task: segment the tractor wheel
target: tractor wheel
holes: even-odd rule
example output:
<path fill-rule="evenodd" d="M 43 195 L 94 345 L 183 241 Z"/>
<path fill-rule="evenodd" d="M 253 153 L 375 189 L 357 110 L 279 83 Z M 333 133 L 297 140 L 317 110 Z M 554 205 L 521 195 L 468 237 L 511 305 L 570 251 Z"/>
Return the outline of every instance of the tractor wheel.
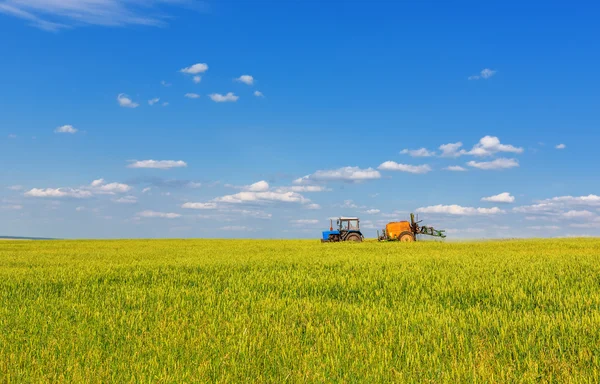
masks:
<path fill-rule="evenodd" d="M 414 242 L 414 237 L 413 233 L 406 231 L 400 234 L 398 238 L 400 242 Z"/>
<path fill-rule="evenodd" d="M 345 240 L 346 241 L 358 242 L 362 242 L 362 241 L 361 237 L 357 234 L 352 234 L 348 236 L 347 236 Z"/>

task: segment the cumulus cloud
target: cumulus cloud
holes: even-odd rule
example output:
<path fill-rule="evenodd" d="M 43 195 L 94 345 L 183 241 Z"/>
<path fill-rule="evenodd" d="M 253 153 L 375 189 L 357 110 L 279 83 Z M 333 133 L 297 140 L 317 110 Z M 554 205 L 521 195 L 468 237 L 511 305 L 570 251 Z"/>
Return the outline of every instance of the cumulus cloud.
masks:
<path fill-rule="evenodd" d="M 56 128 L 54 132 L 57 133 L 64 133 L 75 134 L 78 130 L 71 125 L 63 125 L 63 126 Z"/>
<path fill-rule="evenodd" d="M 427 150 L 426 148 L 421 148 L 414 150 L 404 149 L 399 153 L 403 154 L 407 154 L 413 157 L 428 157 L 435 156 L 435 152 Z"/>
<path fill-rule="evenodd" d="M 561 144 L 556 145 L 556 147 L 554 148 L 559 149 L 565 149 L 566 147 L 566 145 L 561 143 Z"/>
<path fill-rule="evenodd" d="M 263 93 L 257 90 L 254 92 L 254 96 L 259 97 L 264 97 Z"/>
<path fill-rule="evenodd" d="M 457 205 L 437 205 L 433 206 L 423 207 L 417 209 L 416 212 L 419 213 L 445 214 L 452 215 L 468 216 L 483 215 L 493 215 L 498 214 L 505 213 L 505 211 L 497 207 L 489 208 L 485 208 L 465 207 Z"/>
<path fill-rule="evenodd" d="M 504 192 L 497 195 L 482 198 L 481 200 L 484 201 L 488 202 L 505 203 L 512 203 L 515 201 L 515 197 L 511 195 L 507 192 Z"/>
<path fill-rule="evenodd" d="M 185 98 L 196 99 L 200 97 L 201 96 L 195 93 L 187 93 L 183 96 L 187 97 Z"/>
<path fill-rule="evenodd" d="M 514 147 L 513 145 L 507 145 L 501 143 L 498 137 L 492 136 L 485 136 L 476 144 L 468 154 L 476 156 L 490 156 L 500 152 L 519 153 L 523 153 L 523 148 Z"/>
<path fill-rule="evenodd" d="M 295 192 L 278 192 L 272 191 L 258 192 L 244 191 L 236 194 L 219 197 L 214 200 L 217 202 L 228 203 L 232 203 L 236 204 L 241 203 L 248 203 L 255 202 L 259 203 L 264 202 L 275 202 L 298 203 L 304 203 L 310 201 L 301 195 Z"/>
<path fill-rule="evenodd" d="M 319 170 L 312 174 L 294 180 L 293 184 L 309 184 L 313 182 L 326 181 L 330 181 L 361 182 L 368 180 L 381 179 L 381 173 L 372 168 L 362 169 L 356 166 L 348 166 L 332 170 Z"/>
<path fill-rule="evenodd" d="M 471 80 L 488 79 L 493 76 L 496 72 L 495 70 L 492 70 L 488 68 L 484 68 L 486 69 L 481 70 L 479 74 L 477 75 L 469 76 L 468 79 Z"/>
<path fill-rule="evenodd" d="M 444 168 L 445 170 L 458 172 L 462 172 L 467 171 L 467 169 L 461 166 L 456 166 L 457 165 L 453 166 L 449 166 Z"/>
<path fill-rule="evenodd" d="M 370 209 L 363 212 L 366 214 L 376 214 L 380 213 L 380 210 L 378 209 Z"/>
<path fill-rule="evenodd" d="M 90 185 L 91 189 L 94 193 L 101 194 L 107 194 L 124 193 L 129 191 L 133 188 L 126 184 L 114 182 L 112 183 L 106 183 L 104 179 L 98 179 L 93 181 Z"/>
<path fill-rule="evenodd" d="M 152 106 L 157 103 L 158 103 L 160 99 L 158 98 L 154 98 L 150 100 L 148 100 L 148 103 L 151 107 Z"/>
<path fill-rule="evenodd" d="M 127 204 L 134 204 L 138 202 L 137 197 L 129 195 L 130 196 L 126 196 L 119 198 L 113 199 L 112 201 L 116 203 Z"/>
<path fill-rule="evenodd" d="M 92 192 L 87 190 L 68 188 L 55 188 L 57 189 L 50 188 L 42 189 L 34 188 L 24 193 L 24 195 L 28 197 L 51 198 L 89 198 L 93 196 Z"/>
<path fill-rule="evenodd" d="M 592 218 L 596 216 L 597 215 L 587 210 L 571 210 L 562 214 L 563 217 L 570 219 L 587 219 Z"/>
<path fill-rule="evenodd" d="M 193 76 L 193 82 L 197 84 L 201 82 L 202 79 L 201 76 Z"/>
<path fill-rule="evenodd" d="M 186 1 L 156 0 L 147 0 L 143 2 L 131 0 L 74 0 L 70 1 L 64 0 L 5 0 L 0 3 L 0 12 L 24 20 L 34 27 L 48 31 L 56 31 L 81 26 L 90 25 L 108 27 L 118 27 L 132 25 L 137 25 L 158 27 L 167 25 L 166 21 L 170 18 L 165 12 L 166 7 L 180 6 L 184 5 L 188 7 L 193 4 Z M 193 7 L 198 8 L 199 3 Z"/>
<path fill-rule="evenodd" d="M 378 170 L 398 171 L 411 173 L 416 174 L 423 174 L 432 171 L 431 167 L 428 165 L 420 165 L 416 166 L 414 165 L 400 164 L 393 161 L 387 161 L 378 166 Z"/>
<path fill-rule="evenodd" d="M 185 209 L 209 210 L 216 209 L 218 208 L 217 204 L 212 202 L 204 203 L 195 203 L 187 202 L 189 203 L 184 203 L 181 207 Z"/>
<path fill-rule="evenodd" d="M 293 191 L 294 192 L 318 192 L 331 191 L 331 189 L 318 185 L 295 185 L 297 186 L 292 186 L 280 187 L 276 189 L 276 191 L 281 192 Z"/>
<path fill-rule="evenodd" d="M 143 218 L 160 218 L 173 219 L 178 218 L 182 216 L 181 214 L 173 213 L 169 213 L 157 212 L 150 210 L 146 210 L 141 212 L 137 213 L 137 216 Z"/>
<path fill-rule="evenodd" d="M 143 160 L 141 161 L 135 161 L 128 165 L 129 168 L 140 168 L 163 169 L 168 169 L 180 167 L 187 167 L 187 163 L 180 160 L 176 161 L 172 160 Z"/>
<path fill-rule="evenodd" d="M 216 93 L 214 94 L 210 94 L 209 97 L 215 102 L 236 102 L 239 98 L 240 97 L 235 95 L 231 92 L 230 92 L 225 95 L 220 94 Z"/>
<path fill-rule="evenodd" d="M 134 102 L 126 95 L 122 93 L 117 96 L 117 100 L 119 104 L 121 107 L 130 108 L 135 108 L 139 106 L 139 104 L 135 102 Z"/>
<path fill-rule="evenodd" d="M 252 85 L 254 83 L 254 79 L 253 76 L 249 75 L 243 75 L 236 79 L 236 81 L 244 83 L 248 85 Z"/>
<path fill-rule="evenodd" d="M 269 190 L 270 187 L 267 181 L 262 180 L 262 181 L 257 182 L 243 188 L 246 190 L 252 192 L 263 192 Z"/>
<path fill-rule="evenodd" d="M 515 167 L 519 167 L 519 163 L 514 159 L 503 158 L 499 158 L 492 161 L 486 162 L 482 162 L 470 161 L 466 164 L 469 166 L 483 170 L 495 170 L 506 169 Z"/>
<path fill-rule="evenodd" d="M 206 72 L 208 69 L 208 65 L 204 63 L 198 63 L 182 69 L 179 71 L 186 74 L 197 75 Z"/>

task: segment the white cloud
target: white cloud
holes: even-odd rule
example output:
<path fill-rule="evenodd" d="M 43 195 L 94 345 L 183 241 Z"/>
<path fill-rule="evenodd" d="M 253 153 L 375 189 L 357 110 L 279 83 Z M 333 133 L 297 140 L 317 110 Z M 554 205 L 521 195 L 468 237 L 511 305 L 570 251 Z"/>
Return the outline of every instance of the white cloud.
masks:
<path fill-rule="evenodd" d="M 116 203 L 129 204 L 134 204 L 138 202 L 137 197 L 133 196 L 125 196 L 120 198 L 115 199 L 111 200 Z"/>
<path fill-rule="evenodd" d="M 247 75 L 243 75 L 236 79 L 236 81 L 244 83 L 248 85 L 252 85 L 254 83 L 254 79 L 253 76 Z"/>
<path fill-rule="evenodd" d="M 20 185 L 15 185 L 7 187 L 7 189 L 14 191 L 20 191 L 24 189 L 24 187 Z"/>
<path fill-rule="evenodd" d="M 182 215 L 175 213 L 169 213 L 157 212 L 149 210 L 145 210 L 145 211 L 140 212 L 136 215 L 139 217 L 146 218 L 162 218 L 173 219 L 181 217 Z"/>
<path fill-rule="evenodd" d="M 523 148 L 518 148 L 511 145 L 506 145 L 501 143 L 498 137 L 492 136 L 485 136 L 476 144 L 468 154 L 476 156 L 490 156 L 496 153 L 500 152 L 521 153 L 523 152 Z"/>
<path fill-rule="evenodd" d="M 504 192 L 497 195 L 482 198 L 481 200 L 486 202 L 507 203 L 512 203 L 515 201 L 515 197 L 511 195 L 508 192 Z"/>
<path fill-rule="evenodd" d="M 321 209 L 321 206 L 319 204 L 314 203 L 305 205 L 305 206 L 306 209 L 315 210 Z"/>
<path fill-rule="evenodd" d="M 198 63 L 188 67 L 184 68 L 180 70 L 180 72 L 188 74 L 197 75 L 206 72 L 208 69 L 208 65 L 204 63 Z"/>
<path fill-rule="evenodd" d="M 131 25 L 154 26 L 165 26 L 170 16 L 164 13 L 164 8 L 184 5 L 188 7 L 191 3 L 184 1 L 160 0 L 148 0 L 141 2 L 134 0 L 4 0 L 0 5 L 0 12 L 15 17 L 25 20 L 32 26 L 49 31 L 56 31 L 80 26 L 91 25 L 109 27 L 118 27 Z"/>
<path fill-rule="evenodd" d="M 180 160 L 176 161 L 172 160 L 144 160 L 140 161 L 136 161 L 132 163 L 127 167 L 132 168 L 142 168 L 163 169 L 168 169 L 180 167 L 187 167 L 187 163 Z"/>
<path fill-rule="evenodd" d="M 53 198 L 89 198 L 93 195 L 91 191 L 79 189 L 67 188 L 55 188 L 57 189 L 50 188 L 42 189 L 34 188 L 24 193 L 24 195 L 30 197 Z"/>
<path fill-rule="evenodd" d="M 467 169 L 461 166 L 456 166 L 457 165 L 453 166 L 449 166 L 444 168 L 446 170 L 451 171 L 462 172 L 467 171 Z"/>
<path fill-rule="evenodd" d="M 264 97 L 263 93 L 257 90 L 254 92 L 254 96 L 259 97 Z"/>
<path fill-rule="evenodd" d="M 295 192 L 277 192 L 273 191 L 259 192 L 244 191 L 233 195 L 227 195 L 213 199 L 217 202 L 228 203 L 246 203 L 255 202 L 259 203 L 264 202 L 275 202 L 298 203 L 304 203 L 310 201 L 301 195 Z"/>
<path fill-rule="evenodd" d="M 169 102 L 163 102 L 162 105 L 164 107 L 168 106 L 169 104 Z"/>
<path fill-rule="evenodd" d="M 246 190 L 252 192 L 263 192 L 269 190 L 269 184 L 265 181 L 264 180 L 252 184 L 243 188 Z"/>
<path fill-rule="evenodd" d="M 596 206 L 600 206 L 600 196 L 591 194 L 590 195 L 577 197 L 571 196 L 561 196 L 543 200 L 539 201 L 542 203 L 561 203 L 567 205 L 579 205 Z"/>
<path fill-rule="evenodd" d="M 0 206 L 0 210 L 19 210 L 23 209 L 23 206 L 18 204 L 11 204 L 7 205 L 2 205 Z"/>
<path fill-rule="evenodd" d="M 139 106 L 139 104 L 134 102 L 126 95 L 122 93 L 117 96 L 117 100 L 119 104 L 121 107 L 130 108 L 135 108 Z"/>
<path fill-rule="evenodd" d="M 217 102 L 236 102 L 239 98 L 240 97 L 235 95 L 231 92 L 230 92 L 225 95 L 215 93 L 208 96 L 214 101 Z"/>
<path fill-rule="evenodd" d="M 93 181 L 90 185 L 91 189 L 94 193 L 101 194 L 107 194 L 124 193 L 129 191 L 133 188 L 126 184 L 114 182 L 112 183 L 105 183 L 104 179 L 99 179 Z"/>
<path fill-rule="evenodd" d="M 565 149 L 566 147 L 566 145 L 561 143 L 561 144 L 556 145 L 556 147 L 554 148 L 559 149 Z"/>
<path fill-rule="evenodd" d="M 201 96 L 195 93 L 186 93 L 184 96 L 187 98 L 196 99 L 200 97 Z"/>
<path fill-rule="evenodd" d="M 143 189 L 142 192 L 142 193 L 146 193 L 150 191 L 152 189 L 151 187 L 147 187 Z"/>
<path fill-rule="evenodd" d="M 460 150 L 463 144 L 460 142 L 456 142 L 458 143 L 451 143 L 440 145 L 439 149 L 442 151 L 441 156 L 442 157 L 458 157 L 464 154 L 466 154 L 466 150 Z"/>
<path fill-rule="evenodd" d="M 56 128 L 54 132 L 57 133 L 64 133 L 75 134 L 78 130 L 71 125 L 63 125 L 63 126 Z"/>
<path fill-rule="evenodd" d="M 432 171 L 431 167 L 428 165 L 420 165 L 416 166 L 414 165 L 400 164 L 393 161 L 387 161 L 379 165 L 378 169 L 381 170 L 398 171 L 411 173 L 418 174 L 423 174 Z"/>
<path fill-rule="evenodd" d="M 158 98 L 154 98 L 150 100 L 148 100 L 148 103 L 151 107 L 152 106 L 157 103 L 158 103 L 160 99 Z"/>
<path fill-rule="evenodd" d="M 519 163 L 514 159 L 503 158 L 499 158 L 489 162 L 481 162 L 469 161 L 467 164 L 468 166 L 484 170 L 493 170 L 506 169 L 515 167 L 519 167 Z"/>
<path fill-rule="evenodd" d="M 372 168 L 362 169 L 356 166 L 348 166 L 332 170 L 319 170 L 312 174 L 294 180 L 293 184 L 308 184 L 314 181 L 334 181 L 359 182 L 370 180 L 381 179 L 381 173 Z"/>
<path fill-rule="evenodd" d="M 201 82 L 202 79 L 201 76 L 193 76 L 193 82 L 197 84 Z"/>
<path fill-rule="evenodd" d="M 302 225 L 306 225 L 317 224 L 319 223 L 319 220 L 313 219 L 298 219 L 296 220 L 290 220 L 290 223 Z"/>
<path fill-rule="evenodd" d="M 296 186 L 292 186 L 280 187 L 276 189 L 276 191 L 281 192 L 293 191 L 294 192 L 321 192 L 328 191 L 332 190 L 325 187 L 317 185 L 298 185 Z"/>
<path fill-rule="evenodd" d="M 505 211 L 497 207 L 489 208 L 484 208 L 464 207 L 457 205 L 434 205 L 436 206 L 431 206 L 419 208 L 415 211 L 418 213 L 428 213 L 439 214 L 460 215 L 465 216 L 484 215 L 491 215 L 505 213 Z"/>
<path fill-rule="evenodd" d="M 426 148 L 422 148 L 414 150 L 405 149 L 400 152 L 402 154 L 407 154 L 413 157 L 428 157 L 435 156 L 435 152 L 427 150 Z"/>
<path fill-rule="evenodd" d="M 193 203 L 189 202 L 184 204 L 181 207 L 185 209 L 189 209 L 208 210 L 217 209 L 217 204 L 215 203 L 210 202 L 206 203 Z"/>
<path fill-rule="evenodd" d="M 471 80 L 488 79 L 493 76 L 496 72 L 495 70 L 491 70 L 491 69 L 486 68 L 482 70 L 481 70 L 479 74 L 477 75 L 469 76 L 468 79 Z"/>
<path fill-rule="evenodd" d="M 584 210 L 576 211 L 578 210 L 570 210 L 570 211 L 563 213 L 562 216 L 569 219 L 588 219 L 596 217 L 596 215 L 590 211 Z"/>
<path fill-rule="evenodd" d="M 363 212 L 366 214 L 376 214 L 380 213 L 380 210 L 378 209 L 370 209 Z"/>

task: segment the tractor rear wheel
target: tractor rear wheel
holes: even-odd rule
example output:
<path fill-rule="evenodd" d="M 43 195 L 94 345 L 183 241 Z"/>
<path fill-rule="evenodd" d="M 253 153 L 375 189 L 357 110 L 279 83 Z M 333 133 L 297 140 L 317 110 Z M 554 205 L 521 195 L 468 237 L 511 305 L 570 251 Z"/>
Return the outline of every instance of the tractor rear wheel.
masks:
<path fill-rule="evenodd" d="M 398 238 L 400 242 L 414 242 L 414 237 L 413 233 L 406 231 L 400 234 Z"/>
<path fill-rule="evenodd" d="M 360 242 L 362 241 L 361 237 L 357 234 L 351 234 L 347 236 L 345 240 L 346 241 Z"/>

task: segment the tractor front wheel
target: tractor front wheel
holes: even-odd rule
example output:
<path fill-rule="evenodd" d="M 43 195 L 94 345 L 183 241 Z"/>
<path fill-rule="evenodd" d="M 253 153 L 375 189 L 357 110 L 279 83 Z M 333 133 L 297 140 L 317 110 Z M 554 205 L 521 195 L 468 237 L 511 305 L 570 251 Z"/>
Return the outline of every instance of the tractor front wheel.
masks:
<path fill-rule="evenodd" d="M 400 242 L 414 242 L 414 237 L 413 233 L 406 231 L 400 234 L 398 238 Z"/>
<path fill-rule="evenodd" d="M 362 241 L 361 237 L 357 234 L 352 234 L 348 236 L 347 236 L 345 240 L 346 241 L 360 242 Z"/>

